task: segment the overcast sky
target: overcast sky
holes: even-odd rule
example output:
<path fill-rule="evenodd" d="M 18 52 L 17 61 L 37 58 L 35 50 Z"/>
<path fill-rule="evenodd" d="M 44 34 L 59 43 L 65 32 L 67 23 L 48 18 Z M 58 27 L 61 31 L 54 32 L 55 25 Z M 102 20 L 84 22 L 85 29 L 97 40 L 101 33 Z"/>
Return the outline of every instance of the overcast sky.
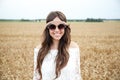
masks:
<path fill-rule="evenodd" d="M 93 18 L 97 18 L 114 19 L 120 19 L 120 0 L 0 0 L 0 19 L 45 19 L 49 12 L 52 11 L 58 10 L 63 12 L 69 20 L 70 19 L 80 19 Z"/>

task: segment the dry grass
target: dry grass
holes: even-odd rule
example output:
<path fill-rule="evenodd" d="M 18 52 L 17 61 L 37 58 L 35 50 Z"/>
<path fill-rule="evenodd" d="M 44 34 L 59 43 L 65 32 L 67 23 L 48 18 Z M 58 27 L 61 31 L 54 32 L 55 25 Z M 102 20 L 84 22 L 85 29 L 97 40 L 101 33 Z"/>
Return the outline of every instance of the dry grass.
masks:
<path fill-rule="evenodd" d="M 71 23 L 71 27 L 72 31 L 71 36 L 72 34 L 72 40 L 76 41 L 79 45 L 81 50 L 81 68 L 83 80 L 120 80 L 120 22 L 111 22 L 95 23 L 75 22 L 73 23 Z M 30 22 L 0 22 L 0 80 L 32 80 L 33 72 L 33 50 L 35 46 L 39 44 L 40 40 L 40 36 L 44 28 L 44 22 L 40 23 Z"/>

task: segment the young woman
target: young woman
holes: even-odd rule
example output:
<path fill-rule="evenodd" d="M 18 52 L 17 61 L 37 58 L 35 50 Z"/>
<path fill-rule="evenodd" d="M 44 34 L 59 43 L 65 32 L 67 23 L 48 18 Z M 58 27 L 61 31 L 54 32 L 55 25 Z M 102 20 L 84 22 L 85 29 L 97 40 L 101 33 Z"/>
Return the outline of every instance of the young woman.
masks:
<path fill-rule="evenodd" d="M 41 44 L 34 49 L 34 73 L 33 80 L 83 80 L 81 79 L 80 68 L 80 58 L 79 47 L 75 42 L 71 41 L 71 37 L 70 34 L 71 30 L 68 24 L 65 16 L 62 12 L 58 11 L 51 11 L 47 17 L 46 21 L 46 25 L 45 29 L 43 33 L 43 40 Z"/>

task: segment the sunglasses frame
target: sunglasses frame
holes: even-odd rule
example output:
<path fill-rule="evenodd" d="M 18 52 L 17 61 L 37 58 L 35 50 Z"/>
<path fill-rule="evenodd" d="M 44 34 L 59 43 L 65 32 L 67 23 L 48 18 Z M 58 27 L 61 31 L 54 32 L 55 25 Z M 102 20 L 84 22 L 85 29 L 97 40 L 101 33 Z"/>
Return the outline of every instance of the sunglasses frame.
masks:
<path fill-rule="evenodd" d="M 59 30 L 65 29 L 67 26 L 67 25 L 62 23 L 58 25 L 56 25 L 51 23 L 47 25 L 47 28 L 51 30 L 55 30 L 56 28 L 57 26 Z M 60 25 L 64 26 L 65 27 L 60 27 Z M 49 28 L 51 27 L 49 26 L 55 26 L 53 27 Z"/>

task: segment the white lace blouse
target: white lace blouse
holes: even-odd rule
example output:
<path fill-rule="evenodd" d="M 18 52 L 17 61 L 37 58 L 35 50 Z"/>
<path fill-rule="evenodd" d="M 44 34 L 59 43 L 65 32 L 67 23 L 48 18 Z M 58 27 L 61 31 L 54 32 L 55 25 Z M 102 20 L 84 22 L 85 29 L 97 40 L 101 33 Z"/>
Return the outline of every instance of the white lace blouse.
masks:
<path fill-rule="evenodd" d="M 56 79 L 54 79 L 56 75 L 55 74 L 55 65 L 56 67 L 55 62 L 55 58 L 57 54 L 58 50 L 50 50 L 46 57 L 44 58 L 41 71 L 42 71 L 42 77 L 43 75 L 42 79 L 43 78 L 42 80 L 82 80 L 80 70 L 80 55 L 79 48 L 70 48 L 69 51 L 69 56 L 70 54 L 69 60 L 67 64 L 61 71 L 61 72 L 60 76 Z M 33 80 L 39 80 L 40 76 L 37 70 L 36 71 L 37 61 L 37 57 L 39 49 L 38 48 L 34 48 L 34 69 Z"/>

